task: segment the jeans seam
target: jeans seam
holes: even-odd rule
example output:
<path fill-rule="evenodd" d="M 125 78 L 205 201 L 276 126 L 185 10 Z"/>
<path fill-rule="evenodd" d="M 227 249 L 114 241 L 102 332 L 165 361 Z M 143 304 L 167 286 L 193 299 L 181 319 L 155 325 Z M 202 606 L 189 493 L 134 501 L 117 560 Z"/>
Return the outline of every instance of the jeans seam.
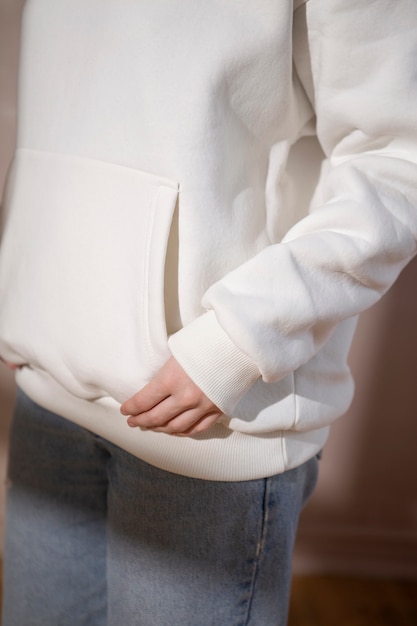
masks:
<path fill-rule="evenodd" d="M 249 623 L 252 606 L 259 568 L 259 563 L 266 541 L 267 528 L 269 519 L 269 508 L 268 503 L 269 499 L 270 485 L 270 479 L 266 478 L 264 481 L 263 506 L 262 513 L 262 522 L 259 540 L 256 547 L 256 551 L 253 568 L 246 613 L 242 626 L 247 626 Z"/>

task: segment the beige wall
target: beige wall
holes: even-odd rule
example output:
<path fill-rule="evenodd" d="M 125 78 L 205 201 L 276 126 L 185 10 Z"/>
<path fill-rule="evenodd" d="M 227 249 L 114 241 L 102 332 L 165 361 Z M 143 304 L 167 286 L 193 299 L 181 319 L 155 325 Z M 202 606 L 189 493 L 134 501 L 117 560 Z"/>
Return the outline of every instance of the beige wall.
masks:
<path fill-rule="evenodd" d="M 417 259 L 404 270 L 397 282 L 380 302 L 361 317 L 350 359 L 356 382 L 356 395 L 350 411 L 333 426 L 330 440 L 324 451 L 321 476 L 318 488 L 302 519 L 296 555 L 297 571 L 328 571 L 340 573 L 417 578 L 417 366 Z"/>
<path fill-rule="evenodd" d="M 318 487 L 314 497 L 303 514 L 295 557 L 295 569 L 299 572 L 331 572 L 408 577 L 417 577 L 417 422 L 416 417 L 417 395 L 417 261 L 409 265 L 393 288 L 378 305 L 362 316 L 351 355 L 351 362 L 357 383 L 356 397 L 349 413 L 335 424 L 321 464 L 321 473 Z M 0 0 L 0 187 L 12 152 L 15 118 L 15 86 L 18 22 L 22 0 Z M 5 469 L 6 438 L 14 392 L 12 375 L 0 364 L 0 447 L 2 476 Z M 3 491 L 0 495 L 0 525 L 4 522 Z"/>

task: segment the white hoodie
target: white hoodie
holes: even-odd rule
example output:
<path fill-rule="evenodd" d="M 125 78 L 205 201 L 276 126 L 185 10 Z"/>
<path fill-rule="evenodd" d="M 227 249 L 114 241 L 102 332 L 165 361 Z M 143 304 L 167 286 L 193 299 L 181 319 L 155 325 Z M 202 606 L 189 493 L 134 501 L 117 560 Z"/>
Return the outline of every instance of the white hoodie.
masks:
<path fill-rule="evenodd" d="M 346 361 L 357 314 L 377 301 L 416 252 L 417 216 L 417 5 L 414 0 L 314 0 L 294 3 L 290 0 L 153 0 L 28 0 L 23 20 L 17 148 L 6 195 L 8 219 L 0 256 L 0 356 L 21 366 L 17 382 L 34 401 L 105 437 L 148 462 L 175 473 L 215 480 L 243 480 L 275 474 L 297 465 L 314 455 L 325 443 L 329 424 L 349 406 L 354 388 Z M 208 397 L 225 412 L 219 423 L 202 435 L 182 438 L 128 427 L 118 407 L 154 375 L 171 353 Z"/>

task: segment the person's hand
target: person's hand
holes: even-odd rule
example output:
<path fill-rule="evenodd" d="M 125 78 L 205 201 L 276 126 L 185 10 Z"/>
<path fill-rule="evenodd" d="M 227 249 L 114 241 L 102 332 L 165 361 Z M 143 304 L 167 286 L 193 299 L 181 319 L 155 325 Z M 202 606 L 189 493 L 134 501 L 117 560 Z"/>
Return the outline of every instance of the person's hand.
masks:
<path fill-rule="evenodd" d="M 127 422 L 130 427 L 139 427 L 175 435 L 190 436 L 208 430 L 221 416 L 222 412 L 201 390 L 181 367 L 172 356 L 151 381 L 142 389 L 121 405 L 121 414 L 129 416 Z"/>

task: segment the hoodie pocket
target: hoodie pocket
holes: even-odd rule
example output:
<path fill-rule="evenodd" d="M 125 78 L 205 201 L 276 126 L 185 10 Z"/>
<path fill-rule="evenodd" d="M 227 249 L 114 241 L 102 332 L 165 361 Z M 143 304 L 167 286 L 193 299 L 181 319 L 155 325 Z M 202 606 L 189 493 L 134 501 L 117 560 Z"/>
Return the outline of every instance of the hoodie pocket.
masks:
<path fill-rule="evenodd" d="M 18 150 L 15 159 L 8 221 L 1 249 L 0 266 L 0 296 L 2 304 L 0 319 L 0 353 L 5 358 L 45 370 L 73 394 L 89 399 L 109 395 L 121 401 L 146 384 L 168 356 L 164 298 L 165 260 L 169 235 L 178 195 L 178 184 L 171 180 L 133 169 L 99 161 L 28 150 Z"/>

